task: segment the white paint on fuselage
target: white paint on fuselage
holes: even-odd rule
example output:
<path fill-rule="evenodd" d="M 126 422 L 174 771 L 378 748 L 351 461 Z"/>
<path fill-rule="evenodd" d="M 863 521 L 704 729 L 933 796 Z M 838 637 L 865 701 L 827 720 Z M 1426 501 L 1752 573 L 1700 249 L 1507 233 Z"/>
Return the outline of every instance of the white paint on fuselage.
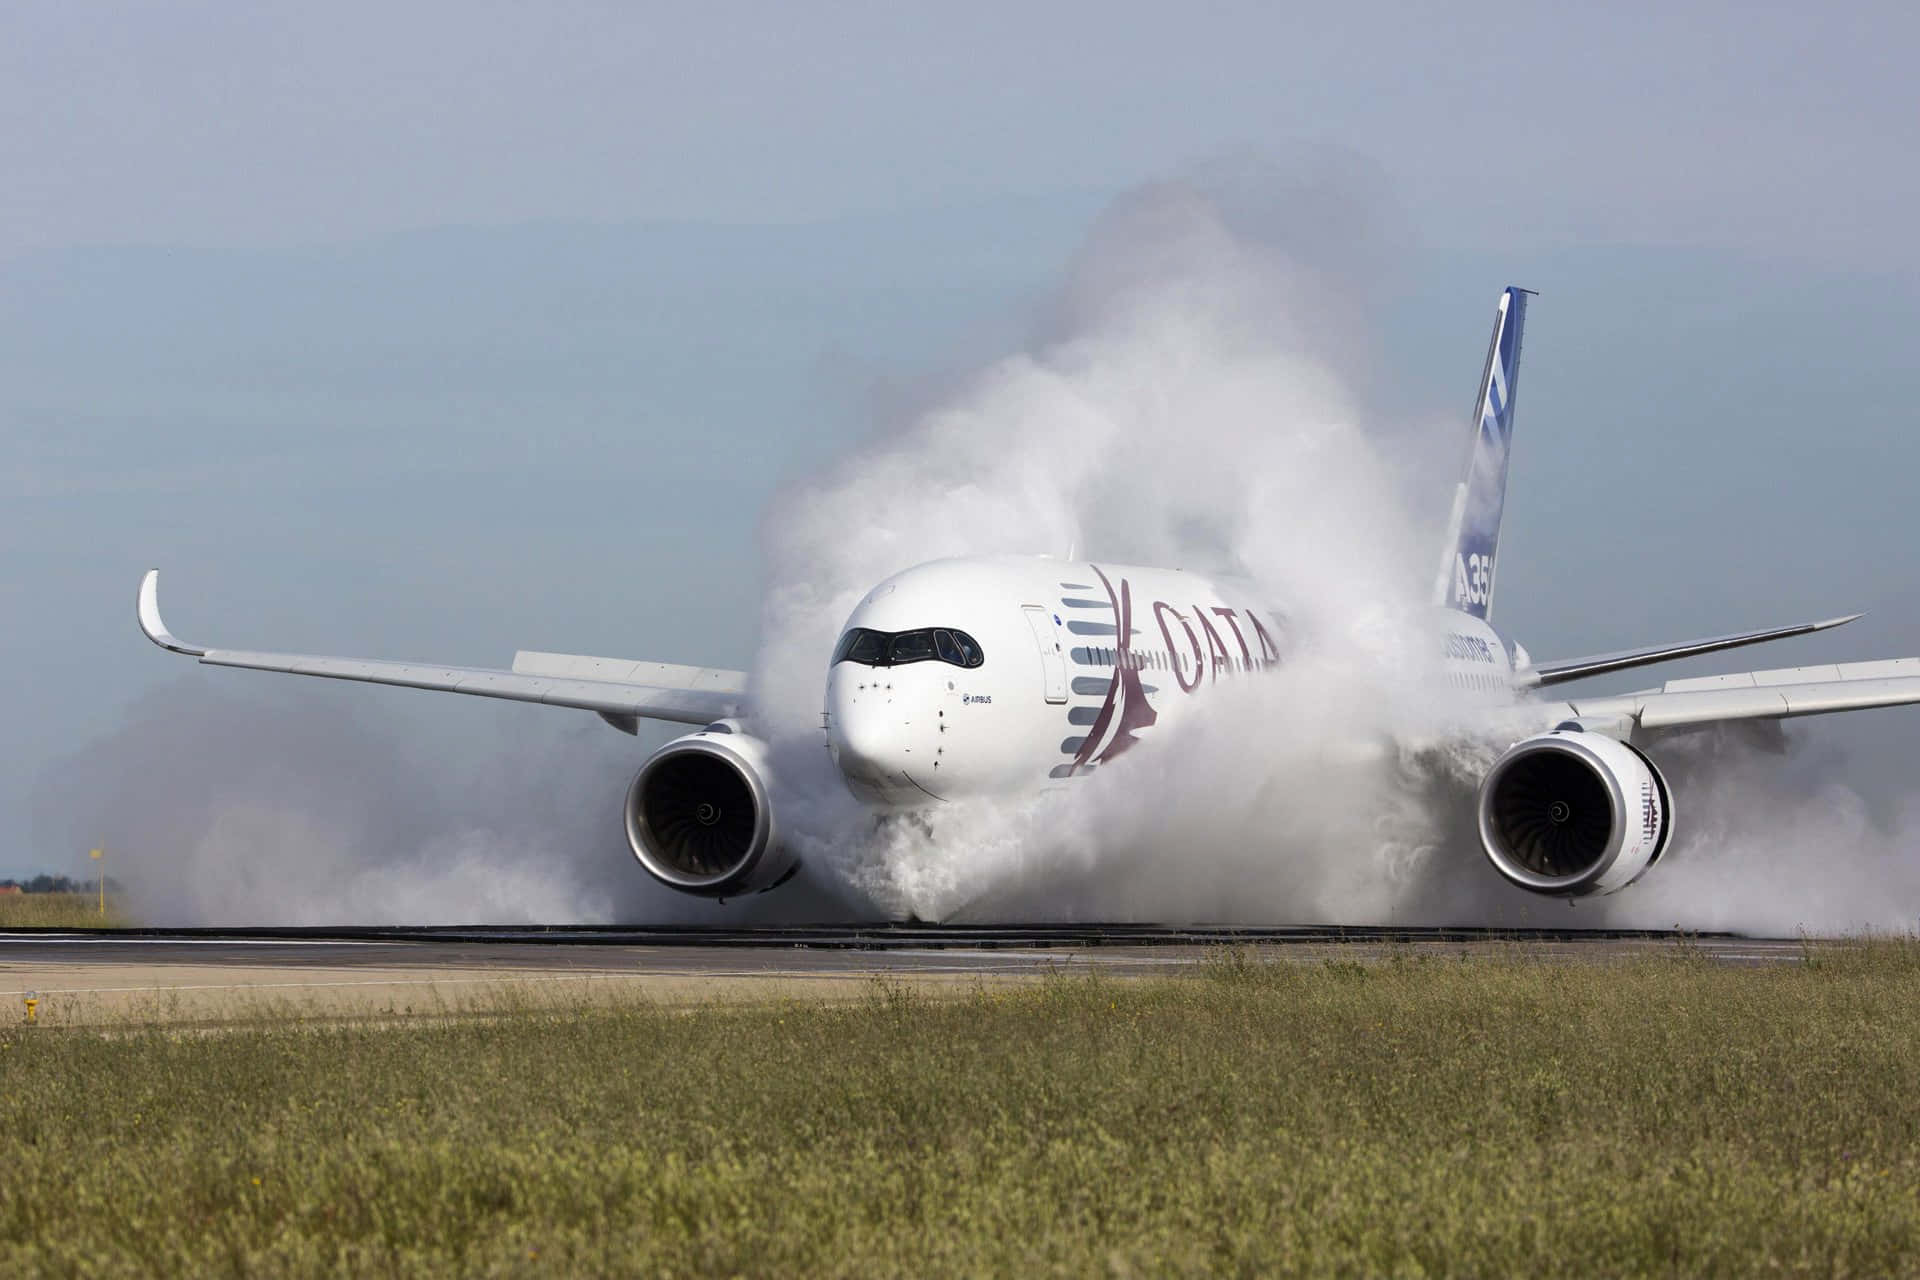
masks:
<path fill-rule="evenodd" d="M 1099 767 L 1190 714 L 1201 695 L 1284 662 L 1288 646 L 1285 614 L 1259 601 L 1251 583 L 1157 568 L 1010 556 L 941 560 L 909 569 L 881 583 L 854 609 L 845 626 L 891 633 L 943 627 L 965 631 L 981 646 L 985 662 L 972 669 L 933 659 L 890 667 L 839 661 L 829 669 L 823 722 L 832 756 L 854 795 L 876 810 L 913 809 L 976 794 L 1029 794 Z M 1443 679 L 1468 698 L 1511 699 L 1515 651 L 1484 621 L 1442 608 L 1431 613 Z M 1046 661 L 1024 610 L 1039 608 L 1065 674 L 1065 701 L 1049 701 Z M 1121 614 L 1127 614 L 1131 634 L 1120 636 Z"/>
<path fill-rule="evenodd" d="M 1524 658 L 1524 651 L 1512 646 L 1485 621 L 1467 614 L 1441 608 L 1432 611 L 1433 624 L 1438 633 L 1443 677 L 1450 685 L 1470 692 L 1505 698 L 1512 694 L 1516 652 Z"/>
<path fill-rule="evenodd" d="M 877 586 L 852 613 L 845 626 L 894 633 L 937 626 L 963 630 L 980 644 L 985 662 L 971 670 L 936 660 L 877 667 L 842 660 L 828 672 L 824 722 L 835 761 L 856 796 L 876 808 L 911 808 L 968 795 L 1029 792 L 1109 762 L 1186 712 L 1194 696 L 1221 683 L 1265 670 L 1280 658 L 1286 638 L 1280 613 L 1254 600 L 1251 586 L 1181 571 L 1029 557 L 942 560 L 907 570 Z M 1048 701 L 1048 660 L 1064 664 L 1064 700 Z M 1042 610 L 1041 638 L 1054 652 L 1043 654 L 1024 610 Z M 1124 613 L 1130 634 L 1119 634 Z"/>

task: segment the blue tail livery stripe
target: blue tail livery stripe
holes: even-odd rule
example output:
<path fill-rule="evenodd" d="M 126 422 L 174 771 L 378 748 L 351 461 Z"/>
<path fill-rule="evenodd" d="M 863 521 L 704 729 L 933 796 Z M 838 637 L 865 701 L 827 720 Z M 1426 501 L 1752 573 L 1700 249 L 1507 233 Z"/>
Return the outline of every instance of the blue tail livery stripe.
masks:
<path fill-rule="evenodd" d="M 1529 291 L 1511 286 L 1502 292 L 1476 407 L 1476 425 L 1466 476 L 1457 495 L 1446 555 L 1436 587 L 1436 602 L 1485 620 L 1492 603 L 1512 432 L 1525 314 Z"/>

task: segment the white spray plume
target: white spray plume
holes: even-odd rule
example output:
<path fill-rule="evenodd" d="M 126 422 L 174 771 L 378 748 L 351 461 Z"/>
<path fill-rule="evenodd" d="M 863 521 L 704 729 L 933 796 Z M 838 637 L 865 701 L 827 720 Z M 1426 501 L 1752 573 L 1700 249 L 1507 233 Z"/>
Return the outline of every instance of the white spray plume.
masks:
<path fill-rule="evenodd" d="M 1115 919 L 1279 923 L 1450 923 L 1758 929 L 1911 927 L 1920 884 L 1909 836 L 1875 833 L 1853 793 L 1830 783 L 1772 805 L 1743 799 L 1779 768 L 1738 745 L 1693 781 L 1681 743 L 1680 839 L 1664 865 L 1623 895 L 1573 904 L 1527 894 L 1500 881 L 1481 856 L 1471 822 L 1471 791 L 1508 741 L 1543 727 L 1478 729 L 1436 674 L 1425 630 L 1416 625 L 1438 539 L 1407 513 L 1440 513 L 1464 434 L 1425 423 L 1417 443 L 1368 421 L 1360 395 L 1377 220 L 1367 184 L 1321 166 L 1304 181 L 1270 167 L 1234 165 L 1142 189 L 1111 210 L 1073 268 L 1043 338 L 783 498 L 764 527 L 770 573 L 757 689 L 793 794 L 784 816 L 807 856 L 888 912 L 934 919 Z M 1243 686 L 1062 794 L 943 805 L 929 822 L 876 824 L 846 800 L 817 744 L 823 657 L 859 597 L 898 569 L 951 554 L 1063 553 L 1070 545 L 1092 559 L 1186 567 L 1249 576 L 1286 607 L 1303 647 L 1279 673 Z"/>
<path fill-rule="evenodd" d="M 1659 746 L 1657 757 L 1675 793 L 1676 838 L 1671 853 L 1639 882 L 1600 905 L 1599 922 L 1620 927 L 1676 928 L 1788 935 L 1802 931 L 1827 936 L 1858 931 L 1920 932 L 1920 793 L 1899 793 L 1878 821 L 1849 781 L 1849 753 L 1821 743 L 1808 729 L 1793 727 L 1779 732 L 1731 724 L 1685 735 Z"/>
<path fill-rule="evenodd" d="M 1679 841 L 1658 869 L 1620 896 L 1568 905 L 1504 886 L 1480 857 L 1466 810 L 1472 788 L 1509 738 L 1458 735 L 1461 707 L 1442 692 L 1414 616 L 1429 584 L 1435 537 L 1407 513 L 1439 516 L 1462 442 L 1441 423 L 1398 434 L 1366 412 L 1367 324 L 1388 266 L 1372 182 L 1321 155 L 1294 166 L 1222 165 L 1138 192 L 1114 206 L 1076 262 L 1037 340 L 777 502 L 764 525 L 769 590 L 756 681 L 776 760 L 776 805 L 812 871 L 779 891 L 726 909 L 728 922 L 846 918 L 845 887 L 881 913 L 928 918 L 1617 925 L 1771 931 L 1912 928 L 1920 911 L 1920 800 L 1907 799 L 1890 829 L 1874 825 L 1830 754 L 1766 753 L 1735 733 L 1703 735 L 1660 754 L 1675 782 Z M 154 691 L 104 740 L 50 767 L 36 798 L 36 828 L 46 848 L 140 851 L 109 866 L 132 886 L 134 914 L 152 923 L 668 922 L 720 920 L 714 905 L 659 888 L 635 866 L 619 828 L 619 799 L 641 756 L 593 722 L 561 725 L 529 711 L 496 741 L 421 760 L 379 718 L 421 715 L 289 686 L 227 691 L 199 679 Z M 817 738 L 824 658 L 859 596 L 897 570 L 943 555 L 1064 552 L 1071 546 L 1090 558 L 1246 575 L 1287 606 L 1302 647 L 1279 673 L 1248 682 L 1057 797 L 943 807 L 930 836 L 909 822 L 881 828 L 846 795 Z"/>
<path fill-rule="evenodd" d="M 766 524 L 770 593 L 757 689 L 775 737 L 799 743 L 780 758 L 816 772 L 805 791 L 837 791 L 817 748 L 821 661 L 855 602 L 879 580 L 911 564 L 952 554 L 1059 553 L 1074 545 L 1093 558 L 1249 576 L 1286 609 L 1304 648 L 1279 676 L 1213 700 L 1201 722 L 1175 729 L 1060 798 L 943 806 L 929 837 L 907 823 L 870 835 L 841 807 L 815 804 L 795 816 L 812 860 L 825 860 L 887 910 L 943 919 L 966 915 L 1272 920 L 1392 915 L 1397 891 L 1423 856 L 1421 803 L 1384 768 L 1358 765 L 1328 743 L 1386 742 L 1409 715 L 1431 716 L 1425 655 L 1406 626 L 1426 584 L 1429 541 L 1406 518 L 1401 484 L 1349 387 L 1367 355 L 1359 341 L 1377 247 L 1367 192 L 1324 170 L 1305 183 L 1242 164 L 1143 189 L 1114 207 L 1074 266 L 1043 341 L 981 372 L 962 391 L 783 499 Z"/>
<path fill-rule="evenodd" d="M 105 844 L 108 874 L 126 886 L 128 915 L 150 925 L 514 924 L 715 922 L 723 909 L 658 886 L 633 860 L 621 829 L 620 798 L 644 754 L 588 717 L 550 717 L 533 708 L 502 708 L 501 730 L 420 746 L 417 719 L 437 708 L 367 698 L 364 691 L 241 678 L 242 688 L 190 677 L 157 688 L 136 702 L 120 725 L 81 752 L 48 765 L 35 795 L 35 832 L 44 848 L 79 849 Z M 727 922 L 842 917 L 846 909 L 805 891 L 728 906 Z"/>

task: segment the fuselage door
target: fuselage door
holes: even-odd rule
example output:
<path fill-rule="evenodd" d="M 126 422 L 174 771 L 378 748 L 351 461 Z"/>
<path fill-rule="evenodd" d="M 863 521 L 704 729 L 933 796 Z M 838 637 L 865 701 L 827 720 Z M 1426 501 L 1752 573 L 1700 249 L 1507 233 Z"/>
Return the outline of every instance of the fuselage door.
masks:
<path fill-rule="evenodd" d="M 1049 613 L 1045 608 L 1030 605 L 1022 608 L 1040 655 L 1046 703 L 1063 704 L 1067 699 L 1067 682 L 1065 661 L 1061 640 Z"/>

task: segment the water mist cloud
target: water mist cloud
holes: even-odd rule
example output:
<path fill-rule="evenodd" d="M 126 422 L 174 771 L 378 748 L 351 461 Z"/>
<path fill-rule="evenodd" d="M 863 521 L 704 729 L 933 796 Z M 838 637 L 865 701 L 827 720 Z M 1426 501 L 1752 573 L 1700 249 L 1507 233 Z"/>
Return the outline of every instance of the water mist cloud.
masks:
<path fill-rule="evenodd" d="M 1878 821 L 1849 781 L 1849 753 L 1818 743 L 1808 729 L 1793 725 L 1779 733 L 1724 726 L 1685 735 L 1660 747 L 1657 756 L 1675 792 L 1675 848 L 1645 879 L 1602 904 L 1602 923 L 1626 927 L 1673 928 L 1783 934 L 1805 931 L 1826 935 L 1865 930 L 1920 932 L 1920 793 L 1902 793 Z"/>
<path fill-rule="evenodd" d="M 159 687 L 135 703 L 121 725 L 82 752 L 48 766 L 37 790 L 34 822 L 42 848 L 108 847 L 110 873 L 128 886 L 128 912 L 143 923 L 184 925 L 702 922 L 764 919 L 775 907 L 789 918 L 845 913 L 805 889 L 777 905 L 769 900 L 724 908 L 659 887 L 635 863 L 621 830 L 620 799 L 645 753 L 587 716 L 559 717 L 533 707 L 467 708 L 475 716 L 498 712 L 502 731 L 424 744 L 409 718 L 460 713 L 443 700 L 253 680 L 236 689 L 202 673 Z"/>
<path fill-rule="evenodd" d="M 1657 872 L 1619 897 L 1571 904 L 1524 893 L 1500 880 L 1482 859 L 1472 821 L 1473 788 L 1509 742 L 1546 727 L 1536 715 L 1491 728 L 1443 690 L 1417 616 L 1424 606 L 1441 507 L 1462 442 L 1457 423 L 1381 424 L 1365 414 L 1366 333 L 1382 256 L 1374 191 L 1342 166 L 1228 164 L 1143 188 L 1111 209 L 1070 271 L 1037 340 L 780 500 L 764 527 L 770 582 L 758 679 L 767 726 L 805 797 L 787 810 L 809 859 L 889 912 L 931 918 L 1674 926 L 1751 929 L 1909 927 L 1920 896 L 1911 822 L 1875 831 L 1853 793 L 1736 738 L 1716 749 L 1711 770 L 1687 767 L 1700 746 L 1674 745 L 1680 838 Z M 1245 686 L 1061 794 L 945 805 L 921 823 L 876 824 L 842 797 L 817 746 L 820 661 L 855 602 L 876 582 L 913 563 L 964 553 L 1066 554 L 1247 576 L 1288 609 L 1299 648 L 1282 671 Z"/>
<path fill-rule="evenodd" d="M 1700 735 L 1654 752 L 1675 780 L 1678 842 L 1654 873 L 1617 897 L 1568 905 L 1510 888 L 1483 862 L 1471 824 L 1471 791 L 1502 748 L 1540 725 L 1479 731 L 1436 673 L 1421 614 L 1463 427 L 1454 421 L 1383 423 L 1369 413 L 1370 337 L 1393 242 L 1376 182 L 1339 158 L 1314 154 L 1287 165 L 1217 164 L 1133 192 L 1102 218 L 1022 350 L 983 368 L 778 498 L 766 517 L 756 727 L 771 740 L 775 811 L 809 871 L 777 893 L 720 908 L 660 888 L 633 863 L 620 828 L 620 798 L 646 751 L 595 722 L 518 707 L 449 753 L 424 752 L 397 719 L 442 713 L 410 696 L 192 678 L 155 690 L 103 741 L 46 771 L 34 813 L 44 849 L 112 848 L 139 917 L 157 923 L 798 921 L 866 914 L 951 919 L 1619 925 L 1767 930 L 1913 927 L 1920 902 L 1920 797 L 1878 828 L 1843 781 L 1844 761 L 1729 734 Z M 942 806 L 929 821 L 880 823 L 851 800 L 820 744 L 823 663 L 854 604 L 882 578 L 944 555 L 1069 553 L 1085 557 L 1243 576 L 1285 607 L 1296 648 L 1283 668 L 1158 731 L 1149 744 L 1054 795 Z"/>
<path fill-rule="evenodd" d="M 1403 482 L 1351 389 L 1366 367 L 1365 319 L 1381 254 L 1367 186 L 1333 165 L 1309 173 L 1234 163 L 1144 188 L 1114 206 L 1073 266 L 1035 346 L 985 369 L 959 392 L 781 500 L 765 526 L 770 581 L 757 690 L 773 737 L 809 742 L 816 770 L 820 661 L 851 608 L 874 583 L 908 565 L 943 556 L 1003 552 L 1086 556 L 1248 576 L 1287 607 L 1304 650 L 1279 678 L 1208 707 L 1207 724 L 1167 735 L 1063 798 L 942 807 L 929 839 L 910 823 L 870 835 L 829 800 L 797 823 L 823 858 L 887 909 L 940 917 L 970 913 L 1227 919 L 1320 917 L 1385 910 L 1372 869 L 1350 859 L 1337 877 L 1286 852 L 1381 845 L 1380 827 L 1419 829 L 1406 794 L 1370 781 L 1381 770 L 1329 759 L 1328 742 L 1386 739 L 1405 703 L 1408 675 L 1424 670 L 1405 626 L 1426 586 L 1429 538 L 1408 517 Z"/>

